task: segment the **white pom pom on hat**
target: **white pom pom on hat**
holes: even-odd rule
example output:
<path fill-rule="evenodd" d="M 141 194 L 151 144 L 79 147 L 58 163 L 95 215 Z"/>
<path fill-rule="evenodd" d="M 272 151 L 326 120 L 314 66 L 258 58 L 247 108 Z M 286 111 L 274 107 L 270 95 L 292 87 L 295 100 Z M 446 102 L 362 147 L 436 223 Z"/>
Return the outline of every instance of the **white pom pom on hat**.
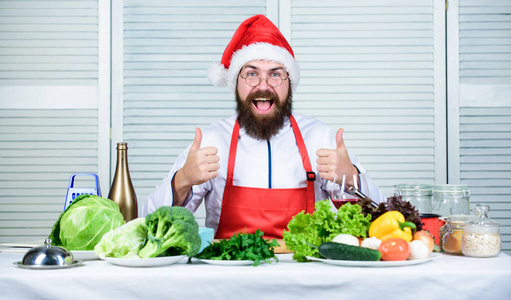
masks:
<path fill-rule="evenodd" d="M 228 81 L 227 74 L 228 76 L 228 71 L 222 64 L 218 63 L 213 63 L 208 69 L 208 73 L 207 75 L 210 82 L 216 86 L 220 87 L 224 87 L 228 85 Z"/>
<path fill-rule="evenodd" d="M 238 28 L 224 51 L 221 62 L 212 64 L 208 70 L 208 78 L 213 85 L 221 87 L 230 86 L 234 89 L 239 72 L 245 63 L 250 61 L 259 60 L 264 60 L 276 62 L 282 64 L 288 72 L 292 90 L 295 91 L 298 85 L 300 78 L 300 70 L 298 64 L 295 59 L 293 50 L 277 27 L 264 15 L 256 15 L 244 21 Z"/>

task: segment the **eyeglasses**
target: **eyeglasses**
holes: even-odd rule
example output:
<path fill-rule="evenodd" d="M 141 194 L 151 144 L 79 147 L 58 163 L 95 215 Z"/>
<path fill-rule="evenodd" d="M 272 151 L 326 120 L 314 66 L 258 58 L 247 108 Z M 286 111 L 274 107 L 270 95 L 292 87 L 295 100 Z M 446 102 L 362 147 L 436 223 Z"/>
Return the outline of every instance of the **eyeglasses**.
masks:
<path fill-rule="evenodd" d="M 248 71 L 243 74 L 241 73 L 239 74 L 241 78 L 245 80 L 246 84 L 252 87 L 254 87 L 260 84 L 263 79 L 259 77 L 257 73 L 253 71 Z M 285 77 L 287 78 L 282 78 L 283 74 L 279 72 L 272 72 L 269 77 L 268 77 L 264 79 L 267 83 L 269 86 L 276 87 L 280 86 L 283 82 L 289 78 L 289 76 Z"/>

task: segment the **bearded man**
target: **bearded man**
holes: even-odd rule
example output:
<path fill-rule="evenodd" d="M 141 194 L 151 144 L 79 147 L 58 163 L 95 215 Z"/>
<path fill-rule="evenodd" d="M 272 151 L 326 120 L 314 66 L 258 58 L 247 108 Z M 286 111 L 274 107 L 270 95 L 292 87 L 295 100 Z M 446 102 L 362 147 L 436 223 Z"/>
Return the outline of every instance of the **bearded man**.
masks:
<path fill-rule="evenodd" d="M 325 124 L 314 118 L 292 112 L 292 94 L 299 84 L 300 72 L 291 47 L 276 26 L 263 15 L 256 15 L 246 20 L 240 25 L 223 54 L 221 63 L 209 69 L 208 77 L 212 83 L 218 86 L 230 86 L 234 89 L 236 100 L 236 115 L 214 123 L 203 131 L 197 128 L 194 141 L 177 159 L 169 174 L 148 198 L 143 207 L 143 216 L 164 205 L 184 206 L 194 213 L 204 199 L 206 210 L 206 226 L 215 230 L 215 238 L 228 238 L 240 231 L 254 232 L 258 229 L 264 232 L 265 237 L 282 238 L 283 231 L 292 217 L 302 211 L 313 214 L 315 201 L 327 199 L 332 195 L 337 198 L 342 192 L 339 187 L 343 177 L 345 190 L 354 185 L 378 203 L 383 200 L 383 195 L 354 156 L 347 149 L 342 138 L 342 128 L 336 134 Z"/>

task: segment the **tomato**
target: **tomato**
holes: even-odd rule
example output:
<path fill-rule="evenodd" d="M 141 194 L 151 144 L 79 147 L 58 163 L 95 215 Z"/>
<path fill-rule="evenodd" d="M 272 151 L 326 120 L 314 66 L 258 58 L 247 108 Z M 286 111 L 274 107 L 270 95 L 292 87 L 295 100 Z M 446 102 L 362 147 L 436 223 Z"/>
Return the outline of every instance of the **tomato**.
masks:
<path fill-rule="evenodd" d="M 408 242 L 402 239 L 398 238 L 394 238 L 385 240 L 381 243 L 378 249 L 382 255 L 381 259 L 385 261 L 401 261 L 405 260 L 409 257 L 410 253 L 410 248 Z"/>
<path fill-rule="evenodd" d="M 424 230 L 422 230 L 414 233 L 413 238 L 413 240 L 420 240 L 424 242 L 425 242 L 429 249 L 430 254 L 433 251 L 435 243 L 433 238 L 429 232 Z"/>

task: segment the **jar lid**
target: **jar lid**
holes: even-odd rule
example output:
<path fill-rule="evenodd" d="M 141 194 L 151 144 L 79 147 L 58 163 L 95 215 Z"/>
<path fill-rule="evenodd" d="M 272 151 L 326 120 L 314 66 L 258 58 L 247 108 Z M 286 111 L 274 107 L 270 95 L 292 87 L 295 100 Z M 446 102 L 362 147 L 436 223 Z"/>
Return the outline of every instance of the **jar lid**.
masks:
<path fill-rule="evenodd" d="M 438 185 L 434 185 L 432 188 L 433 191 L 448 192 L 456 192 L 461 191 L 468 190 L 468 186 L 466 185 L 461 185 L 445 184 L 442 184 Z"/>
<path fill-rule="evenodd" d="M 499 230 L 500 224 L 492 220 L 488 217 L 488 213 L 491 208 L 487 205 L 477 204 L 473 209 L 476 216 L 469 222 L 465 223 L 464 227 L 464 231 L 471 233 L 482 233 L 480 234 L 489 233 L 497 233 Z"/>
<path fill-rule="evenodd" d="M 454 229 L 455 228 L 463 228 L 464 224 L 470 221 L 475 217 L 471 215 L 452 215 L 448 217 Z"/>
<path fill-rule="evenodd" d="M 431 195 L 432 193 L 432 187 L 431 185 L 423 184 L 398 184 L 396 187 L 396 192 L 399 192 L 399 194 L 404 195 L 418 195 L 416 196 L 423 195 Z"/>
<path fill-rule="evenodd" d="M 465 197 L 469 197 L 470 196 L 470 192 L 467 185 L 453 185 L 447 184 L 445 185 L 433 185 L 432 190 L 434 195 L 451 196 L 456 196 L 461 195 Z"/>

